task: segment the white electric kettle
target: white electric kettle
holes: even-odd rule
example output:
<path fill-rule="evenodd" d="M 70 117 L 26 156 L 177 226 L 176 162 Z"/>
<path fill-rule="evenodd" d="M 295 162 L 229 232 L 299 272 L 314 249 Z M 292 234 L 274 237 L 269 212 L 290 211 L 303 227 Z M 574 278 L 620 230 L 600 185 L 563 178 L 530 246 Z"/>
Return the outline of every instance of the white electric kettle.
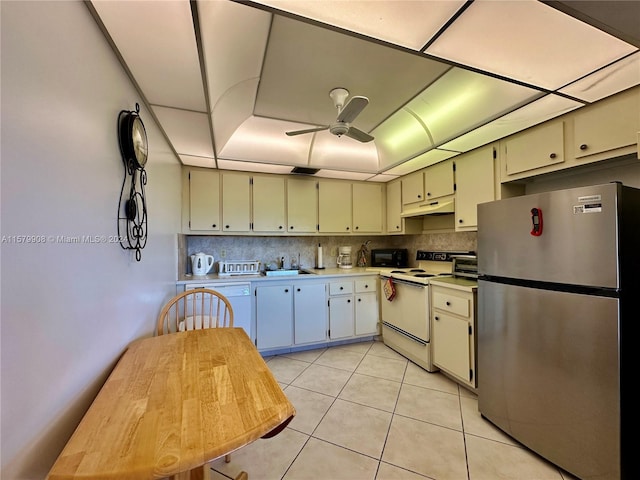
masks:
<path fill-rule="evenodd" d="M 211 269 L 214 263 L 214 257 L 203 253 L 199 253 L 191 255 L 192 267 L 192 271 L 193 275 L 206 275 Z"/>

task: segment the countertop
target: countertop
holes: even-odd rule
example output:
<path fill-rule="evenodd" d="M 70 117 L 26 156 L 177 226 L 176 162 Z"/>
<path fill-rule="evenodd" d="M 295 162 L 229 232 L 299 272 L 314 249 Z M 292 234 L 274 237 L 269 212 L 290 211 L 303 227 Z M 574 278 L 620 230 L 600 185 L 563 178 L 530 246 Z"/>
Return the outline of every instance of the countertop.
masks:
<path fill-rule="evenodd" d="M 433 285 L 457 289 L 469 292 L 475 292 L 477 289 L 477 280 L 475 279 L 464 277 L 455 277 L 440 277 L 436 279 L 430 280 L 431 285 Z"/>
<path fill-rule="evenodd" d="M 363 267 L 355 267 L 348 269 L 335 268 L 316 269 L 314 268 L 302 268 L 309 274 L 267 276 L 259 274 L 237 275 L 220 275 L 214 273 L 203 276 L 181 275 L 176 283 L 180 285 L 196 283 L 219 283 L 256 282 L 258 281 L 263 282 L 289 280 L 309 280 L 321 278 L 326 279 L 330 277 L 344 277 L 370 275 L 378 275 L 379 270 Z"/>

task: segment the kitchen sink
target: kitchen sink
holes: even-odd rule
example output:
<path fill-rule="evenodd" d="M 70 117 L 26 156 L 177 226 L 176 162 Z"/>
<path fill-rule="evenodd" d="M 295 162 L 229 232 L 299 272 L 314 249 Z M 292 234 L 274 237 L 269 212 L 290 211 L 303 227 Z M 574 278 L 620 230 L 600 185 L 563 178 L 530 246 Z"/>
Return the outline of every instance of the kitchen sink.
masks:
<path fill-rule="evenodd" d="M 264 275 L 269 276 L 282 276 L 293 275 L 310 274 L 314 273 L 303 270 L 293 269 L 278 269 L 276 270 L 267 270 L 263 272 Z"/>

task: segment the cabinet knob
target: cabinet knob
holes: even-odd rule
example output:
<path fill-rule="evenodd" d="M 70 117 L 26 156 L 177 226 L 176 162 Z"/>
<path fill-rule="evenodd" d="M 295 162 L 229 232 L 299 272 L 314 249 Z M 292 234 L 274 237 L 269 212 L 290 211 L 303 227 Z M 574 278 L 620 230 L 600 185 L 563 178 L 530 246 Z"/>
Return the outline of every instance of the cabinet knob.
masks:
<path fill-rule="evenodd" d="M 431 193 L 429 192 L 428 191 L 426 195 L 428 196 L 431 196 Z"/>
<path fill-rule="evenodd" d="M 451 304 L 448 300 L 446 303 L 447 306 L 450 306 Z"/>
<path fill-rule="evenodd" d="M 218 226 L 216 224 L 212 224 L 212 227 L 215 228 Z"/>
<path fill-rule="evenodd" d="M 463 219 L 459 219 L 458 221 L 459 223 L 463 223 Z"/>
<path fill-rule="evenodd" d="M 418 194 L 417 197 L 419 199 L 423 198 L 422 197 L 422 195 Z"/>
<path fill-rule="evenodd" d="M 348 298 L 347 303 L 351 303 L 351 299 L 349 299 Z"/>
<path fill-rule="evenodd" d="M 548 156 L 552 159 L 555 159 L 557 157 L 556 153 L 552 153 Z"/>
<path fill-rule="evenodd" d="M 225 225 L 225 228 L 228 229 L 230 228 L 230 225 Z"/>
<path fill-rule="evenodd" d="M 297 288 L 297 291 L 299 292 L 302 290 L 299 288 Z"/>
<path fill-rule="evenodd" d="M 365 289 L 368 288 L 368 284 L 365 284 L 364 287 Z"/>
<path fill-rule="evenodd" d="M 356 226 L 355 229 L 358 230 L 359 228 L 359 226 Z"/>
<path fill-rule="evenodd" d="M 582 144 L 579 146 L 580 150 L 586 150 L 588 148 L 587 144 Z"/>
<path fill-rule="evenodd" d="M 287 293 L 289 292 L 289 289 L 285 289 L 284 292 Z"/>
<path fill-rule="evenodd" d="M 351 228 L 347 226 L 346 229 L 347 231 Z"/>
<path fill-rule="evenodd" d="M 283 226 L 280 226 L 277 228 L 282 229 L 283 229 Z"/>
<path fill-rule="evenodd" d="M 434 320 L 438 321 L 440 319 L 438 318 L 440 317 L 436 316 L 435 315 Z"/>
<path fill-rule="evenodd" d="M 400 228 L 399 224 L 398 226 L 397 224 L 396 229 L 399 230 Z"/>
<path fill-rule="evenodd" d="M 358 302 L 361 302 L 361 298 L 358 298 Z"/>
<path fill-rule="evenodd" d="M 290 226 L 289 228 L 293 230 L 294 228 L 294 226 Z"/>
<path fill-rule="evenodd" d="M 345 288 L 341 286 L 339 289 L 342 290 Z"/>

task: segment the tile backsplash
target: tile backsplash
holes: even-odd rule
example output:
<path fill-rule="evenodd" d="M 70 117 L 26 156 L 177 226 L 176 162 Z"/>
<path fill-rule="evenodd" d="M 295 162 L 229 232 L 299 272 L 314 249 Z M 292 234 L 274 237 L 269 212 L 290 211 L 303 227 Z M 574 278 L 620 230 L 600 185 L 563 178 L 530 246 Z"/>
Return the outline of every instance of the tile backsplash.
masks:
<path fill-rule="evenodd" d="M 316 266 L 318 244 L 322 244 L 323 254 L 323 266 L 328 267 L 336 267 L 338 246 L 348 245 L 352 247 L 352 256 L 354 265 L 356 264 L 358 251 L 365 242 L 370 241 L 368 249 L 396 247 L 409 249 L 409 260 L 415 259 L 415 251 L 420 250 L 449 251 L 477 251 L 477 232 L 460 232 L 456 233 L 428 234 L 393 236 L 293 236 L 281 237 L 269 236 L 265 237 L 253 236 L 222 236 L 178 235 L 179 256 L 178 275 L 191 272 L 190 255 L 201 252 L 212 255 L 216 264 L 212 273 L 217 270 L 217 261 L 260 261 L 263 270 L 265 263 L 278 262 L 283 256 L 285 267 L 289 268 L 292 259 L 299 260 L 302 268 L 312 268 Z M 368 265 L 371 258 L 367 257 Z"/>

